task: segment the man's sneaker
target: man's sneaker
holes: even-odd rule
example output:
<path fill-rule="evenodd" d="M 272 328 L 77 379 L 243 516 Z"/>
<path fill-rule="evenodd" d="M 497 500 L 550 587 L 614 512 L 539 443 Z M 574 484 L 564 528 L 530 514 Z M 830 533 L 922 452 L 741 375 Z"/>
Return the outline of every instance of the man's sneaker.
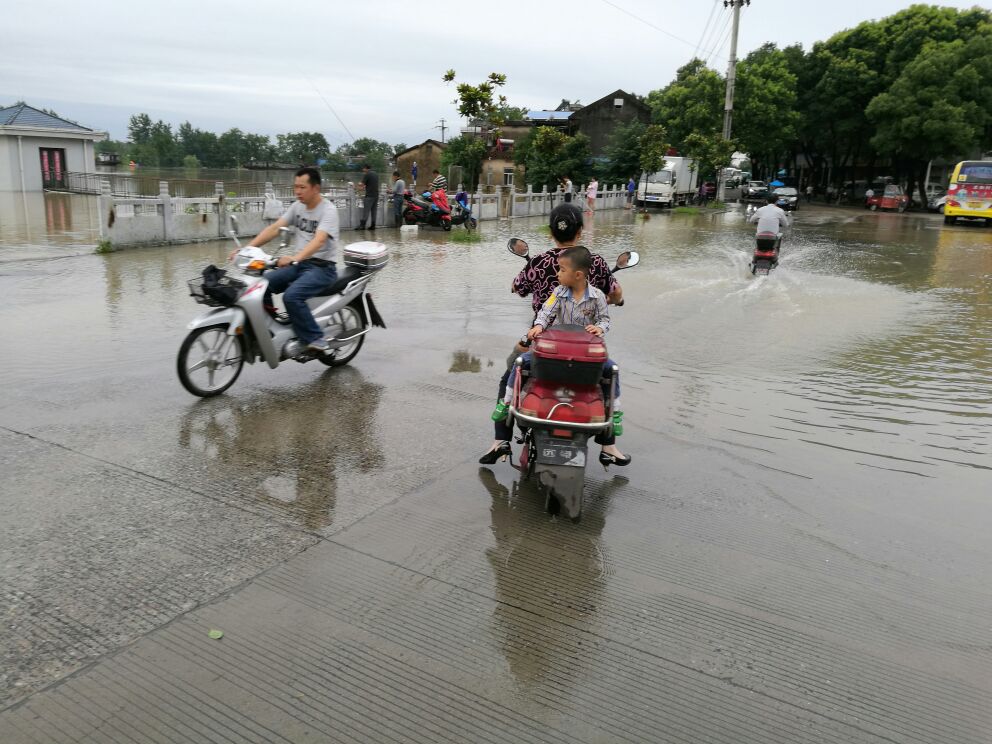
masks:
<path fill-rule="evenodd" d="M 613 415 L 613 435 L 616 437 L 623 435 L 623 411 L 615 411 Z"/>
<path fill-rule="evenodd" d="M 507 403 L 503 401 L 499 401 L 496 407 L 491 415 L 491 419 L 496 422 L 504 420 L 507 416 L 509 407 Z"/>
<path fill-rule="evenodd" d="M 323 338 L 320 338 L 307 344 L 307 349 L 313 351 L 323 354 L 327 354 L 331 349 L 327 341 Z"/>

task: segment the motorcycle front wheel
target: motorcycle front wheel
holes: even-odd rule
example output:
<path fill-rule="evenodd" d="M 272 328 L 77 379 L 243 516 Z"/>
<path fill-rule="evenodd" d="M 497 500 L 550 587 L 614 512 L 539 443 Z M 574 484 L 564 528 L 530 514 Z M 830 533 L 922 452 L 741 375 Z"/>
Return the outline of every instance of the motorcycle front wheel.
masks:
<path fill-rule="evenodd" d="M 329 354 L 318 356 L 319 360 L 327 366 L 334 367 L 342 366 L 348 363 L 357 355 L 365 340 L 365 335 L 363 334 L 341 346 L 334 349 Z M 361 331 L 363 327 L 362 319 L 358 311 L 351 305 L 347 305 L 338 312 L 334 322 L 335 334 L 344 337 L 352 335 Z"/>
<path fill-rule="evenodd" d="M 203 398 L 219 395 L 229 388 L 237 379 L 243 367 L 245 356 L 244 342 L 240 336 L 228 336 L 226 323 L 194 329 L 181 344 L 177 359 L 177 372 L 181 383 L 186 390 L 192 394 Z"/>

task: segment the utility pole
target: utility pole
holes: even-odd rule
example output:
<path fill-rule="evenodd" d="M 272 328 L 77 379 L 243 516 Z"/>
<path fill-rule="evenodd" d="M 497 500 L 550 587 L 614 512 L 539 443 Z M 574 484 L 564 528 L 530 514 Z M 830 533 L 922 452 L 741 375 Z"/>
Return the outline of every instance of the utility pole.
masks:
<path fill-rule="evenodd" d="M 727 76 L 724 118 L 722 136 L 726 141 L 731 138 L 736 71 L 736 57 L 741 6 L 750 5 L 750 0 L 724 0 L 723 4 L 725 8 L 731 8 L 733 12 L 731 43 Z M 717 200 L 724 201 L 725 195 L 725 185 L 723 180 L 717 173 L 718 189 Z"/>
<path fill-rule="evenodd" d="M 443 117 L 435 128 L 439 128 L 441 131 L 442 143 L 446 142 L 445 141 L 446 121 Z"/>

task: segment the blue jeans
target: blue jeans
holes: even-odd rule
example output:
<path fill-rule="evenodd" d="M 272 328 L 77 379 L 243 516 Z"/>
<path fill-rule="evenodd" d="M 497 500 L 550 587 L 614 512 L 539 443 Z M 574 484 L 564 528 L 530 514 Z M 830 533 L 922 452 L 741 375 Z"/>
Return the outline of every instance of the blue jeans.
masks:
<path fill-rule="evenodd" d="M 322 338 L 323 334 L 312 315 L 306 301 L 310 298 L 323 294 L 337 278 L 336 266 L 332 263 L 325 266 L 318 266 L 306 260 L 295 265 L 291 265 L 269 272 L 265 276 L 269 283 L 264 298 L 265 304 L 272 305 L 272 293 L 284 293 L 283 300 L 293 328 L 301 342 L 307 344 Z"/>

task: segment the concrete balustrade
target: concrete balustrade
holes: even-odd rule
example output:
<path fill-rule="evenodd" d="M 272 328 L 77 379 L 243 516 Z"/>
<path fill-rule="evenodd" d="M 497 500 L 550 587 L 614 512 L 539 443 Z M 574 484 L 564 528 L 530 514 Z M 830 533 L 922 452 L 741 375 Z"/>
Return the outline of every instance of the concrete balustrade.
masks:
<path fill-rule="evenodd" d="M 177 243 L 211 240 L 225 237 L 230 228 L 229 215 L 237 216 L 239 236 L 254 236 L 275 219 L 266 219 L 266 193 L 286 207 L 294 200 L 284 189 L 275 192 L 271 183 L 266 183 L 263 194 L 248 196 L 227 196 L 223 182 L 215 182 L 213 197 L 182 197 L 169 195 L 169 182 L 160 180 L 158 197 L 122 197 L 112 193 L 110 180 L 102 179 L 98 201 L 101 238 L 115 247 Z M 538 192 L 529 185 L 525 191 L 515 191 L 511 186 L 500 186 L 487 193 L 480 190 L 470 195 L 469 204 L 476 219 L 480 221 L 548 215 L 555 206 L 564 202 L 564 194 L 560 191 L 549 192 L 546 187 Z M 357 227 L 362 213 L 363 198 L 350 183 L 346 188 L 326 194 L 338 210 L 342 230 Z M 599 189 L 596 209 L 622 209 L 626 203 L 626 192 L 623 186 L 606 186 Z M 376 225 L 382 227 L 396 227 L 391 192 L 384 186 L 377 206 Z M 581 208 L 585 207 L 584 185 L 574 197 L 574 203 Z"/>

